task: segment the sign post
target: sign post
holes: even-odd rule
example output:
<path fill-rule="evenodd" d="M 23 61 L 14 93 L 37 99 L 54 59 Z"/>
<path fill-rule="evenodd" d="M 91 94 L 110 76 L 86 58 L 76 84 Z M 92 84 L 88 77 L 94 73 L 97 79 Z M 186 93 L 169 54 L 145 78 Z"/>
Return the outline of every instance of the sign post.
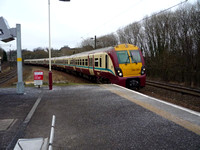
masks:
<path fill-rule="evenodd" d="M 36 87 L 37 85 L 39 89 L 40 87 L 41 86 L 43 85 L 43 73 L 44 75 L 43 71 L 34 71 L 34 84 Z"/>
<path fill-rule="evenodd" d="M 0 74 L 1 72 L 1 56 L 0 58 Z"/>
<path fill-rule="evenodd" d="M 22 62 L 21 45 L 21 26 L 20 24 L 16 24 L 16 28 L 10 28 L 8 25 L 7 21 L 2 17 L 0 17 L 0 41 L 7 42 L 9 42 L 16 39 L 14 39 L 16 36 L 17 40 L 17 71 L 18 75 L 17 92 L 19 94 L 24 94 L 24 87 L 22 66 Z"/>
<path fill-rule="evenodd" d="M 21 26 L 20 24 L 16 24 L 16 31 L 17 43 L 16 41 L 17 45 L 17 66 L 18 78 L 17 89 L 17 93 L 19 94 L 23 94 L 24 92 L 24 87 L 23 76 L 22 65 L 22 61 L 21 46 Z"/>

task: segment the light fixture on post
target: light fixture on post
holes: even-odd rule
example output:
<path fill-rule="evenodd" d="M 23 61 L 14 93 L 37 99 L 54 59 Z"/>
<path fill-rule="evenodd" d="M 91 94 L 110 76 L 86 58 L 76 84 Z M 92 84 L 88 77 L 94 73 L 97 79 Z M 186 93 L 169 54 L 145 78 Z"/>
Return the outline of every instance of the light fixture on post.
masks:
<path fill-rule="evenodd" d="M 94 38 L 90 38 L 93 39 L 94 39 L 94 49 L 98 48 L 97 47 L 97 45 L 96 34 Z"/>
<path fill-rule="evenodd" d="M 7 21 L 2 17 L 0 17 L 0 41 L 7 42 L 9 42 L 16 39 L 15 38 L 16 36 L 17 52 L 17 74 L 18 78 L 17 87 L 17 94 L 24 94 L 24 87 L 23 76 L 22 65 L 22 61 L 21 44 L 21 24 L 16 24 L 16 28 L 10 28 L 8 25 Z"/>
<path fill-rule="evenodd" d="M 49 33 L 49 90 L 52 90 L 52 84 L 53 86 L 52 78 L 51 63 L 51 37 L 50 22 L 50 0 L 48 0 L 48 19 Z M 68 2 L 71 0 L 60 0 L 58 1 Z"/>

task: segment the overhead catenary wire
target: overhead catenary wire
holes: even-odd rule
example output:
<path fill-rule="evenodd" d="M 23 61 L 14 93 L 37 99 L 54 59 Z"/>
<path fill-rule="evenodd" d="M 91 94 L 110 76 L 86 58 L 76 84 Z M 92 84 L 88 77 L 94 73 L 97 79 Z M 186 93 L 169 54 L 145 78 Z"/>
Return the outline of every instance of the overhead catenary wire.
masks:
<path fill-rule="evenodd" d="M 185 0 L 180 2 L 179 3 L 165 9 L 151 15 L 147 17 L 145 17 L 138 21 L 137 21 L 133 23 L 138 23 L 145 20 L 157 15 L 165 12 L 172 9 L 173 8 L 174 8 L 187 2 L 189 0 Z M 93 33 L 99 29 L 103 27 L 110 22 L 115 18 L 119 16 L 128 11 L 129 11 L 129 9 L 127 9 L 127 11 L 124 11 L 115 16 L 106 22 L 105 22 L 97 28 L 94 30 L 88 33 L 84 36 L 81 37 L 84 37 L 90 34 L 91 33 Z M 143 0 L 141 1 L 135 5 L 135 6 L 141 3 Z M 134 5 L 131 5 L 131 7 L 128 7 L 130 8 Z M 115 33 L 116 31 L 115 32 L 111 32 L 111 33 Z"/>
<path fill-rule="evenodd" d="M 151 15 L 151 16 L 146 17 L 136 22 L 137 23 L 141 22 L 142 21 L 150 18 L 157 15 L 165 12 L 173 8 L 183 4 L 184 3 L 188 1 L 189 0 L 184 0 L 186 1 L 183 1 L 177 4 L 170 7 L 159 12 Z"/>

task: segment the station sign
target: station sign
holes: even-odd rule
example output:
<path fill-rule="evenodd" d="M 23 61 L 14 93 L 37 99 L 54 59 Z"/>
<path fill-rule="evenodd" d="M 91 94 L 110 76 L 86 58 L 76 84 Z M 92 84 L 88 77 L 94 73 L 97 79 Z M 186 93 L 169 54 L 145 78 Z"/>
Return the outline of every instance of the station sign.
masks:
<path fill-rule="evenodd" d="M 42 84 L 43 86 L 43 78 L 44 72 L 42 71 L 34 71 L 34 85 L 40 87 Z"/>

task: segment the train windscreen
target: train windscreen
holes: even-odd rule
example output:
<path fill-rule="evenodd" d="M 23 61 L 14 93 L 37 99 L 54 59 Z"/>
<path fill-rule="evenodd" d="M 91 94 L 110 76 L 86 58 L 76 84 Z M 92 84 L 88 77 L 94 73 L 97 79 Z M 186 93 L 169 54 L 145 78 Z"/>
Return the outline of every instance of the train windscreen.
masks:
<path fill-rule="evenodd" d="M 141 62 L 141 58 L 140 54 L 138 50 L 132 50 L 128 51 L 130 52 L 132 63 L 136 63 Z"/>
<path fill-rule="evenodd" d="M 123 64 L 130 63 L 129 56 L 127 51 L 118 51 L 116 52 L 117 54 L 119 64 Z"/>

